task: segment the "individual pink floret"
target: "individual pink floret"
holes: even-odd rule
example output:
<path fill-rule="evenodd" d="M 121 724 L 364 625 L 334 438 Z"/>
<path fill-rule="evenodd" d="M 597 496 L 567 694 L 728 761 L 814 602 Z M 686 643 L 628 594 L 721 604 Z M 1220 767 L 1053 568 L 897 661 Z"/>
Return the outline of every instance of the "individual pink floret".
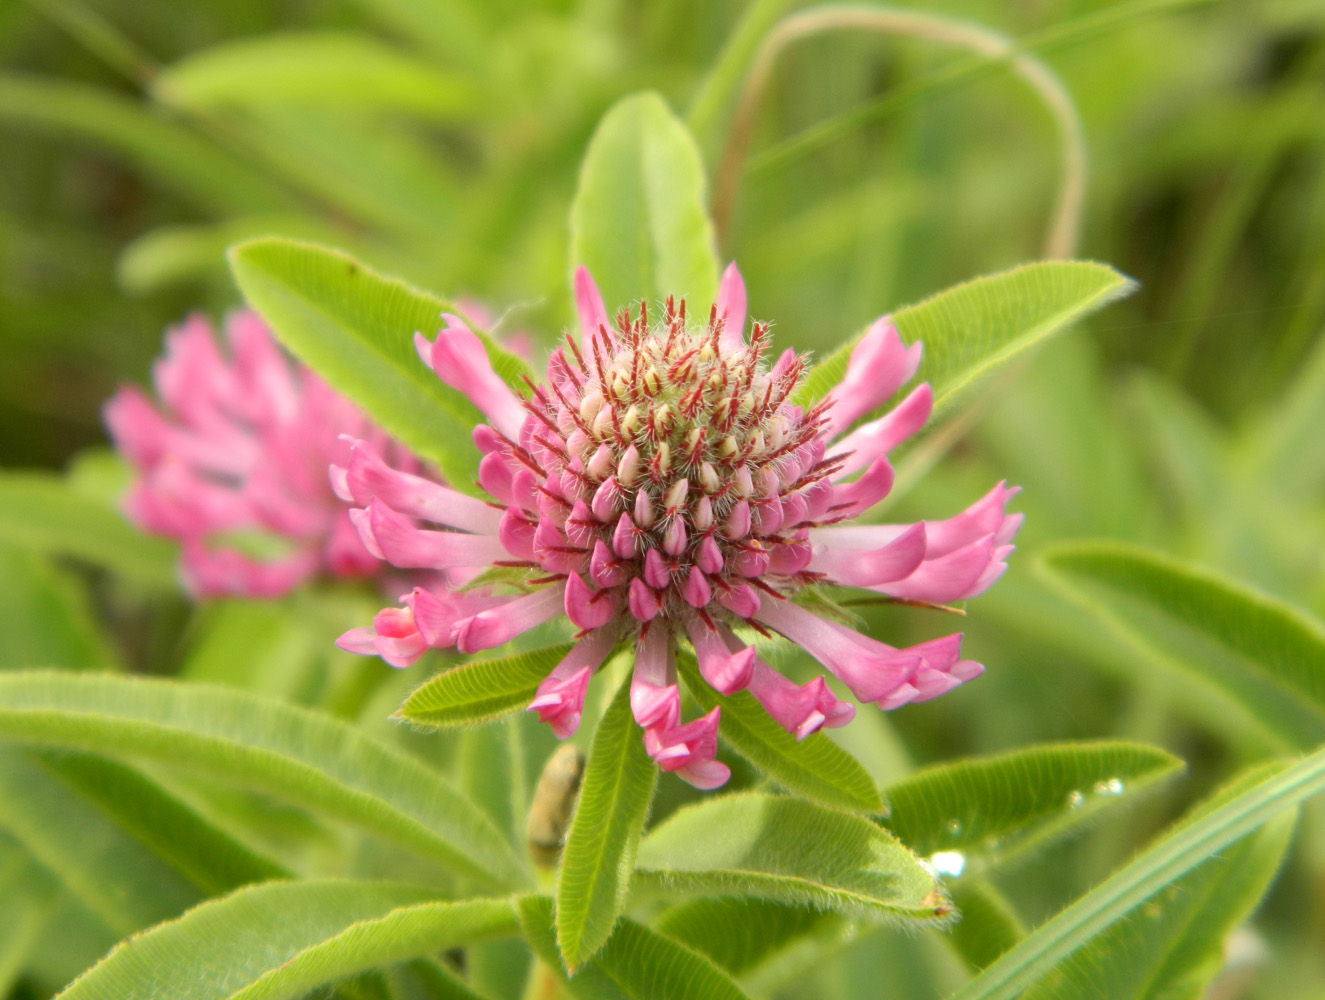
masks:
<path fill-rule="evenodd" d="M 887 709 L 937 696 L 977 676 L 983 667 L 960 657 L 960 634 L 898 649 L 796 603 L 796 592 L 819 583 L 854 586 L 906 602 L 936 604 L 973 598 L 1001 575 L 1022 517 L 1005 509 L 1017 490 L 1000 484 L 966 511 L 946 520 L 899 525 L 848 525 L 887 497 L 894 479 L 888 453 L 922 428 L 934 404 L 929 385 L 916 386 L 886 413 L 864 423 L 916 374 L 922 347 L 904 344 L 890 319 L 877 320 L 853 350 L 842 382 L 817 402 L 795 400 L 805 362 L 789 350 L 768 365 L 768 326 L 754 322 L 747 332 L 745 287 L 734 264 L 725 270 L 711 311 L 695 323 L 669 298 L 659 318 L 623 313 L 612 322 L 589 272 L 579 268 L 573 284 L 581 329 L 550 355 L 545 382 L 520 395 L 495 374 L 481 340 L 453 314 L 433 342 L 416 335 L 418 353 L 445 383 L 466 394 L 488 421 L 473 433 L 482 456 L 476 476 L 493 503 L 446 494 L 419 475 L 391 468 L 367 448 L 333 473 L 339 492 L 357 505 L 354 522 L 368 550 L 401 567 L 446 569 L 485 562 L 526 573 L 519 593 L 482 599 L 502 603 L 471 609 L 432 594 L 446 627 L 423 628 L 419 592 L 406 599 L 414 631 L 392 616 L 343 638 L 342 646 L 404 659 L 430 647 L 471 652 L 496 646 L 563 614 L 577 630 L 578 643 L 542 684 L 529 707 L 564 738 L 578 727 L 588 680 L 619 643 L 635 645 L 630 704 L 651 758 L 699 788 L 725 783 L 730 771 L 715 758 L 720 709 L 684 723 L 674 658 L 682 643 L 693 648 L 700 675 L 721 696 L 746 691 L 797 740 L 850 721 L 856 709 L 836 696 L 824 676 L 798 686 L 762 661 L 745 635 L 777 633 L 804 649 L 859 700 Z"/>
<path fill-rule="evenodd" d="M 360 454 L 370 453 L 411 474 L 421 471 L 418 462 L 313 373 L 288 359 L 256 313 L 240 310 L 226 320 L 227 351 L 223 354 L 210 321 L 196 314 L 166 334 L 165 354 L 154 365 L 153 378 L 159 404 L 134 387 L 124 387 L 106 404 L 103 414 L 112 438 L 137 475 L 123 506 L 129 517 L 144 530 L 182 541 L 181 573 L 194 596 L 278 597 L 314 576 L 359 577 L 382 573 L 382 563 L 366 548 L 327 479 L 329 464 L 350 462 L 354 439 Z M 270 555 L 242 552 L 231 539 L 251 534 Z"/>

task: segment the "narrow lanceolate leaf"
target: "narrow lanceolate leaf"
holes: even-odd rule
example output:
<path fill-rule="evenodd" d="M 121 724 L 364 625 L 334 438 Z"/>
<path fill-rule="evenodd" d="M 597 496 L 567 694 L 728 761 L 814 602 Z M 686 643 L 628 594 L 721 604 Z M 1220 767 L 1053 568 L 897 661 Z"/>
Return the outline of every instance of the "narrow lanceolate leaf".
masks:
<path fill-rule="evenodd" d="M 0 829 L 16 839 L 37 861 L 117 934 L 122 936 L 174 915 L 197 902 L 202 893 L 85 800 L 53 778 L 24 750 L 0 745 Z"/>
<path fill-rule="evenodd" d="M 1161 749 L 1120 741 L 1044 745 L 925 769 L 886 789 L 892 809 L 886 823 L 902 842 L 926 857 L 946 852 L 969 873 L 1001 864 L 1072 830 L 1112 804 L 1180 771 L 1184 763 Z"/>
<path fill-rule="evenodd" d="M 1023 265 L 1013 270 L 964 283 L 894 313 L 893 319 L 904 342 L 924 341 L 924 354 L 916 380 L 930 382 L 934 392 L 936 411 L 944 407 L 964 388 L 1093 311 L 1133 291 L 1135 283 L 1107 266 L 1091 262 L 1055 261 Z M 836 350 L 811 371 L 795 397 L 802 403 L 822 397 L 841 380 L 858 337 Z"/>
<path fill-rule="evenodd" d="M 474 805 L 431 768 L 329 716 L 231 689 L 166 681 L 35 671 L 0 675 L 0 740 L 75 748 L 114 757 L 140 758 L 202 771 L 349 822 L 495 887 L 509 887 L 524 882 L 526 867 L 494 825 Z"/>
<path fill-rule="evenodd" d="M 1168 997 L 1204 995 L 1204 989 L 1224 965 L 1226 936 L 1248 917 L 1273 882 L 1292 837 L 1295 817 L 1291 813 L 1278 818 L 1201 864 L 1074 954 L 1024 996 L 1025 1000 L 1070 1000 L 1094 994 L 1117 1000 L 1157 1000 Z"/>
<path fill-rule="evenodd" d="M 556 893 L 557 942 L 566 967 L 573 970 L 589 958 L 605 943 L 625 906 L 640 836 L 656 787 L 658 771 L 644 749 L 640 732 L 631 714 L 628 682 L 623 684 L 597 727 L 585 769 L 578 804 L 563 850 Z"/>
<path fill-rule="evenodd" d="M 991 965 L 997 958 L 1020 942 L 1026 932 L 1010 901 L 989 881 L 968 877 L 956 881 L 950 888 L 952 900 L 962 917 L 947 930 L 949 942 L 971 969 L 978 971 Z"/>
<path fill-rule="evenodd" d="M 678 659 L 679 672 L 690 694 L 707 711 L 721 705 L 720 737 L 740 754 L 787 789 L 826 805 L 863 813 L 882 813 L 884 803 L 873 780 L 861 764 L 821 733 L 816 733 L 799 742 L 770 717 L 747 691 L 730 696 L 718 695 L 700 676 L 693 656 L 682 654 Z"/>
<path fill-rule="evenodd" d="M 1042 565 L 1052 581 L 1069 597 L 1110 625 L 1128 642 L 1219 696 L 1231 710 L 1258 723 L 1265 737 L 1278 745 L 1304 750 L 1325 740 L 1325 626 L 1295 608 L 1206 569 L 1140 547 L 1103 542 L 1056 545 L 1042 554 Z"/>
<path fill-rule="evenodd" d="M 433 726 L 456 726 L 488 721 L 527 706 L 541 682 L 570 649 L 569 645 L 558 646 L 465 665 L 438 674 L 413 691 L 397 713 L 398 717 L 420 725 Z"/>
<path fill-rule="evenodd" d="M 703 897 L 682 901 L 663 912 L 654 924 L 656 930 L 708 957 L 724 970 L 736 976 L 743 976 L 785 950 L 813 939 L 829 942 L 841 936 L 850 925 L 836 914 L 749 897 Z"/>
<path fill-rule="evenodd" d="M 1260 776 L 1231 800 L 1201 811 L 1172 830 L 1131 863 L 1038 928 L 955 995 L 951 1000 L 1011 1000 L 1051 974 L 1062 962 L 1192 870 L 1225 851 L 1230 845 L 1311 797 L 1325 791 L 1325 748 L 1292 765 Z"/>
<path fill-rule="evenodd" d="M 692 310 L 707 310 L 714 299 L 717 281 L 713 231 L 705 209 L 705 180 L 699 154 L 687 130 L 657 93 L 641 93 L 621 99 L 602 119 L 586 153 L 571 214 L 571 264 L 586 266 L 594 276 L 609 310 L 644 299 L 653 307 L 668 295 L 685 296 Z"/>
<path fill-rule="evenodd" d="M 545 897 L 531 896 L 520 899 L 518 905 L 520 923 L 526 939 L 536 954 L 553 969 L 577 1000 L 743 1000 L 745 995 L 730 978 L 705 957 L 665 936 L 623 917 L 615 932 L 596 956 L 567 976 L 561 967 L 553 936 L 551 902 Z"/>
<path fill-rule="evenodd" d="M 466 942 L 511 933 L 518 924 L 508 901 L 479 899 L 456 902 L 432 902 L 420 887 L 387 883 L 328 880 L 274 883 L 250 887 L 206 903 L 173 920 L 126 941 L 59 995 L 62 1000 L 149 1000 L 166 994 L 176 1000 L 271 1000 L 300 997 L 321 986 L 383 966 L 430 955 Z"/>
<path fill-rule="evenodd" d="M 234 159 L 221 149 L 179 125 L 147 112 L 140 103 L 114 96 L 105 88 L 18 74 L 0 75 L 0 122 L 65 137 L 106 149 L 148 176 L 186 197 L 209 216 L 291 208 L 290 197 L 277 189 L 268 177 Z"/>
<path fill-rule="evenodd" d="M 478 92 L 465 78 L 363 35 L 328 32 L 306 32 L 259 36 L 230 41 L 192 54 L 159 74 L 152 83 L 153 94 L 165 103 L 190 108 L 246 107 L 276 105 L 389 110 L 445 121 L 477 114 Z"/>
<path fill-rule="evenodd" d="M 667 890 L 722 895 L 744 895 L 823 909 L 834 909 L 855 917 L 931 922 L 952 914 L 952 908 L 934 873 L 895 838 L 864 818 L 819 806 L 796 797 L 747 793 L 711 798 L 678 811 L 642 841 L 637 864 L 640 873 Z"/>
<path fill-rule="evenodd" d="M 39 944 L 46 933 L 61 892 L 60 884 L 40 865 L 15 846 L 3 845 L 0 849 L 0 898 L 6 902 L 0 909 L 0 996 L 11 996 L 14 984 L 26 965 L 31 950 Z"/>
<path fill-rule="evenodd" d="M 474 479 L 477 455 L 470 442 L 471 429 L 483 418 L 463 394 L 446 386 L 419 358 L 412 338 L 417 331 L 434 340 L 442 312 L 460 312 L 455 306 L 372 271 L 341 252 L 283 239 L 260 239 L 232 247 L 229 260 L 240 290 L 276 332 L 283 343 L 338 390 L 353 399 L 383 427 L 421 455 L 437 463 L 456 488 L 465 489 Z M 488 340 L 487 347 L 495 369 L 508 383 L 517 384 L 524 364 Z"/>
<path fill-rule="evenodd" d="M 132 526 L 120 512 L 74 490 L 59 477 L 38 473 L 0 473 L 0 539 L 45 553 L 70 556 L 96 564 L 134 581 L 157 586 L 176 586 L 175 545 L 163 539 L 147 536 Z"/>
<path fill-rule="evenodd" d="M 276 862 L 261 855 L 216 826 L 143 774 L 122 764 L 95 756 L 65 752 L 33 751 L 32 756 L 39 767 L 104 814 L 123 831 L 208 895 L 218 895 L 249 883 L 291 877 L 290 873 Z"/>

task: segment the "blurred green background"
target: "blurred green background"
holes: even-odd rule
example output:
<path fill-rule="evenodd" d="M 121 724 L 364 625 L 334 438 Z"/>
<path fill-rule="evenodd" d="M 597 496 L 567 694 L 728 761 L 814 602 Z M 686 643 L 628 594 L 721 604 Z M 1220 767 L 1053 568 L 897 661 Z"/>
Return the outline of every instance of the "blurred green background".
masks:
<path fill-rule="evenodd" d="M 900 464 L 898 519 L 955 514 L 1001 477 L 1026 488 L 1015 504 L 1028 515 L 1008 577 L 969 609 L 967 648 L 990 668 L 977 685 L 886 719 L 863 712 L 842 739 L 885 780 L 909 766 L 1048 740 L 1119 736 L 1156 743 L 1189 760 L 1189 775 L 1166 792 L 1001 880 L 1030 923 L 1046 916 L 1130 855 L 1143 838 L 1268 745 L 1069 600 L 1037 569 L 1037 552 L 1055 541 L 1104 537 L 1140 542 L 1213 568 L 1325 615 L 1325 52 L 1325 7 L 1318 1 L 942 0 L 915 9 L 972 20 L 1024 42 L 1060 76 L 1078 109 L 1089 151 L 1079 256 L 1108 262 L 1140 282 L 1140 291 L 975 392 Z M 466 295 L 546 343 L 569 322 L 567 216 L 584 147 L 601 113 L 622 94 L 653 87 L 690 123 L 711 173 L 720 164 L 732 111 L 757 41 L 778 18 L 806 6 L 792 2 L 431 0 L 145 3 L 114 0 L 2 0 L 0 13 L 0 459 L 5 469 L 64 470 L 83 450 L 104 445 L 98 408 L 121 381 L 145 382 L 164 327 L 197 308 L 217 316 L 239 304 L 222 251 L 243 237 L 280 233 L 345 247 L 370 265 L 446 295 Z M 965 279 L 1039 257 L 1060 171 L 1051 119 L 1008 70 L 923 42 L 848 32 L 809 39 L 790 47 L 759 110 L 721 255 L 741 264 L 755 318 L 775 321 L 778 344 L 822 351 L 878 315 Z M 0 545 L 4 665 L 58 660 L 46 622 L 59 621 L 72 658 L 173 673 L 199 627 L 183 605 L 116 588 L 81 562 L 35 556 L 8 537 Z M 1307 999 L 1325 988 L 1325 824 L 1308 814 L 1294 856 L 1258 924 L 1267 956 L 1244 996 Z M 934 997 L 949 983 L 911 939 L 870 935 L 826 976 L 785 995 Z M 252 685 L 354 716 L 376 670 L 319 654 L 311 670 L 252 680 Z M 875 625 L 899 644 L 949 625 L 908 612 L 878 611 Z M 115 473 L 83 455 L 75 480 L 104 494 Z M 42 984 L 25 980 L 17 996 L 42 996 Z M 399 684 L 372 703 L 385 715 Z"/>

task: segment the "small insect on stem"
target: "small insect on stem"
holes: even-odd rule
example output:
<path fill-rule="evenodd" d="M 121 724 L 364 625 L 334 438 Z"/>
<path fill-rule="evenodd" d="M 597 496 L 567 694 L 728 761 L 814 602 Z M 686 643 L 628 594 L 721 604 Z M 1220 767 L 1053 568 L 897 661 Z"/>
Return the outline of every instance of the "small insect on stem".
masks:
<path fill-rule="evenodd" d="M 567 743 L 559 747 L 549 758 L 536 785 L 526 828 L 527 841 L 531 856 L 539 867 L 551 868 L 556 865 L 575 807 L 585 764 L 584 756 L 575 745 Z"/>

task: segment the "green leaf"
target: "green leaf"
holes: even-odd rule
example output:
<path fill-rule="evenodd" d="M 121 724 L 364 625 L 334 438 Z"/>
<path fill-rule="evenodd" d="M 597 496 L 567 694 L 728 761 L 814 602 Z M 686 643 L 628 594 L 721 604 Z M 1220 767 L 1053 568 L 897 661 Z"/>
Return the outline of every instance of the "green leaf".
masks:
<path fill-rule="evenodd" d="M 934 392 L 936 412 L 943 409 L 967 386 L 1086 315 L 1131 292 L 1136 284 L 1106 265 L 1080 261 L 1030 263 L 1002 273 L 964 283 L 894 313 L 893 320 L 904 342 L 924 341 L 924 353 L 916 380 L 929 382 Z M 820 398 L 840 382 L 860 335 L 840 347 L 810 371 L 794 397 L 801 405 Z"/>
<path fill-rule="evenodd" d="M 643 840 L 637 861 L 638 876 L 646 876 L 665 889 L 720 895 L 746 895 L 790 904 L 837 910 L 853 917 L 933 922 L 953 912 L 935 874 L 891 835 L 866 819 L 789 796 L 746 793 L 715 797 L 677 811 Z"/>
<path fill-rule="evenodd" d="M 300 997 L 318 987 L 375 968 L 436 953 L 470 940 L 509 933 L 516 928 L 515 913 L 505 900 L 427 901 L 428 892 L 418 887 L 385 883 L 328 880 L 265 884 L 242 889 L 229 896 L 203 904 L 179 918 L 122 943 L 60 995 L 61 1000 L 147 1000 L 161 996 L 163 986 L 174 1000 L 273 1000 Z"/>
<path fill-rule="evenodd" d="M 156 586 L 173 587 L 177 585 L 175 566 L 176 545 L 165 540 L 144 535 L 118 511 L 70 488 L 62 479 L 45 473 L 0 473 L 0 539 L 43 553 L 74 557 L 108 568 L 130 580 Z"/>
<path fill-rule="evenodd" d="M 15 981 L 22 972 L 32 950 L 46 935 L 60 891 L 60 885 L 47 871 L 19 849 L 6 843 L 0 845 L 0 898 L 6 902 L 0 909 L 0 996 L 12 996 Z"/>
<path fill-rule="evenodd" d="M 687 298 L 692 317 L 703 320 L 717 290 L 717 267 L 712 226 L 705 211 L 705 181 L 699 154 L 687 130 L 657 93 L 645 92 L 621 99 L 609 110 L 600 123 L 586 152 L 571 213 L 571 263 L 588 267 L 599 287 L 609 314 L 643 299 L 656 306 L 669 295 Z"/>
<path fill-rule="evenodd" d="M 1025 935 L 1025 931 L 1010 902 L 989 882 L 968 877 L 956 881 L 950 888 L 952 900 L 960 914 L 960 919 L 948 928 L 948 938 L 954 948 L 971 969 L 978 971 L 992 964 L 1000 955 L 1014 947 Z"/>
<path fill-rule="evenodd" d="M 105 147 L 190 200 L 210 216 L 249 211 L 277 210 L 290 207 L 290 200 L 263 175 L 243 165 L 212 144 L 176 124 L 149 114 L 133 102 L 112 95 L 105 89 L 61 81 L 17 75 L 0 75 L 0 122 L 14 123 Z"/>
<path fill-rule="evenodd" d="M 432 337 L 440 325 L 440 314 L 459 309 L 394 279 L 382 277 L 341 252 L 281 239 L 261 239 L 238 245 L 230 251 L 231 266 L 243 295 L 265 318 L 285 344 L 338 390 L 351 398 L 388 431 L 419 454 L 437 463 L 454 487 L 467 490 L 476 476 L 477 453 L 470 443 L 470 432 L 484 418 L 461 393 L 446 386 L 418 357 L 412 340 L 416 330 Z M 484 338 L 496 372 L 513 385 L 524 370 L 523 362 Z"/>
<path fill-rule="evenodd" d="M 701 897 L 683 901 L 665 911 L 657 920 L 655 926 L 658 931 L 705 955 L 731 974 L 740 976 L 757 967 L 781 951 L 808 939 L 827 939 L 841 934 L 847 925 L 838 915 L 752 897 Z"/>
<path fill-rule="evenodd" d="M 646 752 L 630 709 L 630 684 L 624 681 L 597 727 L 586 764 L 577 806 L 563 850 L 556 892 L 557 943 L 567 967 L 574 970 L 594 954 L 608 938 L 625 906 L 641 832 L 657 785 L 658 770 Z"/>
<path fill-rule="evenodd" d="M 434 771 L 414 759 L 329 716 L 238 691 L 206 685 L 100 675 L 74 675 L 35 671 L 0 676 L 0 738 L 10 741 L 54 745 L 196 769 L 252 790 L 262 791 L 349 822 L 493 886 L 507 887 L 524 882 L 526 867 L 494 825 L 477 808 Z"/>
<path fill-rule="evenodd" d="M 146 776 L 122 764 L 89 755 L 36 751 L 31 754 L 40 767 L 87 802 L 208 896 L 220 894 L 249 883 L 290 877 L 290 873 L 271 859 L 263 857 L 209 821 Z"/>
<path fill-rule="evenodd" d="M 722 709 L 720 734 L 736 751 L 787 789 L 829 806 L 867 813 L 882 813 L 885 807 L 876 785 L 862 765 L 820 732 L 799 742 L 771 718 L 748 692 L 739 692 L 731 697 L 719 695 L 700 676 L 693 655 L 682 652 L 678 657 L 678 669 L 688 691 L 706 712 L 719 705 Z"/>
<path fill-rule="evenodd" d="M 522 929 L 531 947 L 554 971 L 575 997 L 583 1000 L 741 1000 L 745 995 L 724 973 L 703 956 L 626 918 L 620 921 L 614 933 L 596 957 L 584 963 L 568 978 L 563 971 L 552 933 L 552 907 L 547 897 L 530 896 L 519 899 L 518 910 Z"/>
<path fill-rule="evenodd" d="M 458 726 L 493 720 L 507 713 L 526 707 L 547 674 L 569 651 L 571 645 L 565 644 L 506 657 L 467 664 L 438 674 L 414 690 L 396 715 L 415 724 L 430 726 Z"/>
<path fill-rule="evenodd" d="M 1325 748 L 1269 776 L 1262 776 L 1234 798 L 1211 809 L 1199 810 L 1146 850 L 1142 855 L 1038 928 L 950 999 L 955 1000 L 1013 1000 L 1054 970 L 1062 962 L 1168 886 L 1253 831 L 1325 789 Z"/>
<path fill-rule="evenodd" d="M 153 95 L 166 104 L 194 109 L 280 105 L 397 111 L 442 122 L 477 114 L 480 94 L 466 78 L 410 56 L 367 35 L 332 32 L 289 32 L 231 40 L 194 53 L 159 74 L 152 83 Z"/>
<path fill-rule="evenodd" d="M 1292 837 L 1294 815 L 1283 815 L 1198 866 L 1067 959 L 1035 989 L 1024 995 L 1025 1000 L 1070 1000 L 1093 995 L 1119 1000 L 1153 1000 L 1176 996 L 1200 996 L 1224 964 L 1226 936 L 1248 917 L 1274 880 Z"/>
<path fill-rule="evenodd" d="M 1105 542 L 1059 544 L 1043 551 L 1040 564 L 1052 582 L 1068 597 L 1113 628 L 1126 640 L 1189 680 L 1218 695 L 1235 721 L 1250 718 L 1272 745 L 1304 749 L 1325 741 L 1325 626 L 1295 608 L 1206 569 L 1141 547 Z"/>
<path fill-rule="evenodd" d="M 34 663 L 72 668 L 112 669 L 118 666 L 118 657 L 98 630 L 83 590 L 76 581 L 50 564 L 49 560 L 7 542 L 0 542 L 0 619 L 5 625 L 0 631 L 0 669 L 30 666 Z"/>
<path fill-rule="evenodd" d="M 925 857 L 940 852 L 959 852 L 965 871 L 972 872 L 1009 861 L 1082 824 L 1103 809 L 1181 770 L 1183 762 L 1159 748 L 1120 742 L 1050 744 L 924 769 L 886 789 L 892 810 L 886 824 L 901 841 Z"/>
<path fill-rule="evenodd" d="M 122 936 L 181 912 L 201 898 L 200 892 L 76 793 L 55 780 L 36 759 L 21 750 L 0 745 L 0 828 L 8 830 L 22 846 L 117 934 Z"/>

